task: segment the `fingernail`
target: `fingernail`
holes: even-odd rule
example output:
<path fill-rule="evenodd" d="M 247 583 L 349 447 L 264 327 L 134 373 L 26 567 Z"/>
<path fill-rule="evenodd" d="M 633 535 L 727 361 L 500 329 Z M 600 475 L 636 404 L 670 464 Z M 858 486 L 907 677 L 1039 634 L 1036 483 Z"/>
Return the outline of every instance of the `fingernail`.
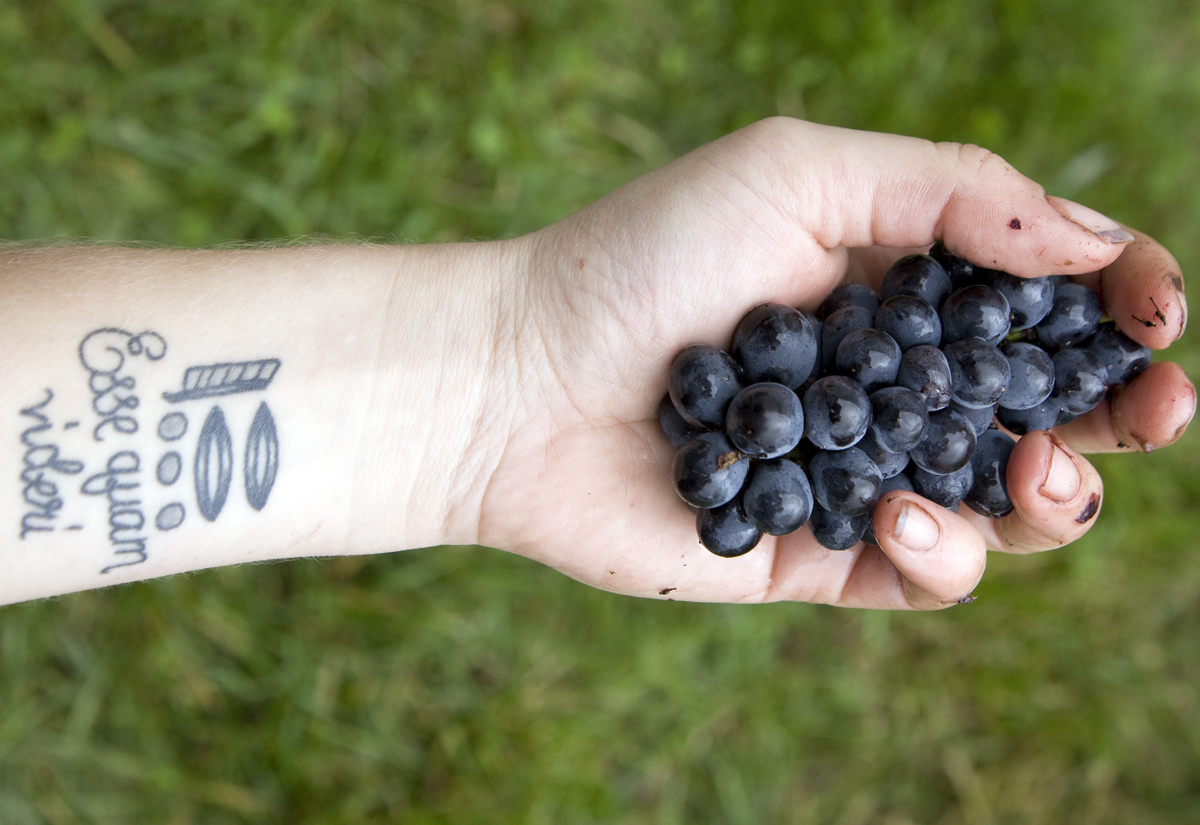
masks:
<path fill-rule="evenodd" d="M 1071 457 L 1055 442 L 1046 479 L 1040 489 L 1041 495 L 1060 503 L 1073 499 L 1079 492 L 1081 481 L 1079 471 Z"/>
<path fill-rule="evenodd" d="M 901 508 L 892 531 L 894 540 L 908 550 L 916 552 L 928 551 L 936 545 L 940 537 L 940 525 L 924 509 L 911 502 L 905 502 Z"/>
<path fill-rule="evenodd" d="M 1135 240 L 1134 236 L 1110 218 L 1090 208 L 1068 200 L 1054 196 L 1047 196 L 1046 201 L 1065 218 L 1087 229 L 1110 244 L 1126 243 Z"/>

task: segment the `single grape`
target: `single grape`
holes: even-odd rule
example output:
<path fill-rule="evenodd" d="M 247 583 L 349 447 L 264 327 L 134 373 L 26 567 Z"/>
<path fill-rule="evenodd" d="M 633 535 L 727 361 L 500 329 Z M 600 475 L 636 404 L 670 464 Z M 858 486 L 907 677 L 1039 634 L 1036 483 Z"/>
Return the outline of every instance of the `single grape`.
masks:
<path fill-rule="evenodd" d="M 700 508 L 711 508 L 725 503 L 735 498 L 742 487 L 748 473 L 750 463 L 748 457 L 738 452 L 722 433 L 704 433 L 690 441 L 678 450 L 673 460 L 672 471 L 676 491 L 685 502 Z"/>
<path fill-rule="evenodd" d="M 827 373 L 836 369 L 836 354 L 841 341 L 850 333 L 859 329 L 872 328 L 874 313 L 861 306 L 851 305 L 837 310 L 825 318 L 822 329 L 822 342 L 821 346 L 822 370 Z"/>
<path fill-rule="evenodd" d="M 826 319 L 835 312 L 847 306 L 858 306 L 866 309 L 873 315 L 880 303 L 879 297 L 870 286 L 862 284 L 843 284 L 832 291 L 821 304 L 818 310 L 818 316 L 822 319 Z"/>
<path fill-rule="evenodd" d="M 875 327 L 893 338 L 903 351 L 920 344 L 939 345 L 941 341 L 941 322 L 936 309 L 929 303 L 921 298 L 912 295 L 902 294 L 888 298 L 882 302 L 874 317 Z"/>
<path fill-rule="evenodd" d="M 676 409 L 668 394 L 662 399 L 658 408 L 657 417 L 661 430 L 673 447 L 680 447 L 705 431 L 686 422 Z"/>
<path fill-rule="evenodd" d="M 862 450 L 867 456 L 878 468 L 882 478 L 886 480 L 902 473 L 910 461 L 907 451 L 901 452 L 893 452 L 883 449 L 869 431 L 854 447 Z"/>
<path fill-rule="evenodd" d="M 884 479 L 881 484 L 880 493 L 880 500 L 885 500 L 886 495 L 891 492 L 902 491 L 915 492 L 914 485 L 906 473 L 899 473 L 894 476 Z"/>
<path fill-rule="evenodd" d="M 971 425 L 977 437 L 993 426 L 996 409 L 995 405 L 981 408 L 970 408 L 952 401 L 948 408 L 964 417 Z"/>
<path fill-rule="evenodd" d="M 671 400 L 685 421 L 694 426 L 717 431 L 724 427 L 727 407 L 734 397 L 743 388 L 742 369 L 731 356 L 718 348 L 707 345 L 692 345 L 685 348 L 673 361 L 669 374 L 669 388 Z"/>
<path fill-rule="evenodd" d="M 789 534 L 803 526 L 811 515 L 814 499 L 810 483 L 804 470 L 795 462 L 785 459 L 758 462 L 751 472 L 742 493 L 742 505 L 748 520 L 764 533 L 777 536 Z"/>
<path fill-rule="evenodd" d="M 1014 508 L 1007 491 L 1007 465 L 1015 443 L 1011 438 L 997 430 L 993 430 L 980 437 L 971 464 L 974 476 L 972 485 L 964 500 L 965 504 L 977 513 L 995 518 L 1007 515 Z"/>
<path fill-rule="evenodd" d="M 885 274 L 881 284 L 880 297 L 885 301 L 899 295 L 911 296 L 921 299 L 933 307 L 939 307 L 951 291 L 951 280 L 944 267 L 929 255 L 915 254 L 903 257 L 896 261 Z"/>
<path fill-rule="evenodd" d="M 748 520 L 738 500 L 734 500 L 714 508 L 700 510 L 696 515 L 696 529 L 701 542 L 711 553 L 728 558 L 744 555 L 754 548 L 762 538 L 762 532 Z"/>
<path fill-rule="evenodd" d="M 870 395 L 872 414 L 870 428 L 871 434 L 882 449 L 894 453 L 905 453 L 917 445 L 923 437 L 929 419 L 925 398 L 916 391 L 900 386 L 893 386 L 878 390 Z"/>
<path fill-rule="evenodd" d="M 1081 346 L 1096 354 L 1107 370 L 1109 385 L 1125 384 L 1145 369 L 1151 361 L 1151 349 L 1135 342 L 1118 329 L 1113 321 L 1108 321 L 1100 324 L 1096 331 Z"/>
<path fill-rule="evenodd" d="M 889 335 L 877 329 L 867 328 L 852 331 L 843 338 L 836 352 L 835 363 L 839 372 L 857 380 L 868 393 L 893 383 L 896 377 L 901 357 L 901 348 Z"/>
<path fill-rule="evenodd" d="M 927 471 L 936 474 L 948 474 L 960 469 L 968 463 L 975 447 L 976 437 L 973 427 L 962 415 L 949 410 L 930 413 L 925 439 L 908 453 L 914 464 Z"/>
<path fill-rule="evenodd" d="M 1009 364 L 1003 353 L 995 346 L 978 337 L 968 337 L 946 344 L 943 348 L 951 373 L 953 400 L 964 406 L 975 408 L 994 406 L 1005 392 L 1011 377 Z"/>
<path fill-rule="evenodd" d="M 1095 332 L 1102 317 L 1102 306 L 1096 294 L 1083 285 L 1069 282 L 1056 284 L 1052 309 L 1033 329 L 1038 342 L 1048 348 L 1068 347 L 1079 344 Z"/>
<path fill-rule="evenodd" d="M 1051 396 L 1037 406 L 1023 410 L 1016 410 L 999 407 L 996 412 L 996 418 L 1005 428 L 1019 436 L 1038 430 L 1048 430 L 1057 425 L 1060 409 L 1059 400 Z"/>
<path fill-rule="evenodd" d="M 1010 309 L 1010 321 L 1012 330 L 1022 330 L 1033 326 L 1040 322 L 1050 310 L 1053 304 L 1054 284 L 1052 280 L 1044 277 L 1022 278 L 1007 273 L 999 272 L 992 277 L 991 286 L 1003 294 L 1008 301 Z"/>
<path fill-rule="evenodd" d="M 983 284 L 960 289 L 950 295 L 942 306 L 940 312 L 942 327 L 942 343 L 946 344 L 970 337 L 978 337 L 993 345 L 998 344 L 1008 334 L 1010 326 L 1010 310 L 1007 299 L 999 291 Z"/>
<path fill-rule="evenodd" d="M 843 450 L 818 452 L 809 463 L 807 469 L 815 498 L 823 508 L 838 515 L 853 516 L 868 513 L 874 506 L 877 500 L 882 479 L 877 466 L 858 448 L 853 447 Z"/>
<path fill-rule="evenodd" d="M 1095 353 L 1085 348 L 1069 348 L 1058 351 L 1052 358 L 1055 370 L 1055 385 L 1052 395 L 1060 403 L 1060 410 L 1073 415 L 1080 415 L 1093 409 L 1104 396 L 1108 387 L 1107 369 Z"/>
<path fill-rule="evenodd" d="M 1055 369 L 1051 356 L 1040 347 L 1028 342 L 1007 342 L 1000 348 L 1008 362 L 1011 376 L 1008 388 L 997 404 L 1002 408 L 1023 410 L 1038 406 L 1048 398 L 1054 387 Z"/>
<path fill-rule="evenodd" d="M 917 345 L 904 352 L 902 356 L 896 379 L 896 384 L 918 392 L 925 398 L 927 410 L 931 412 L 943 409 L 950 403 L 952 392 L 952 377 L 946 356 L 939 348 L 929 345 Z"/>
<path fill-rule="evenodd" d="M 844 376 L 833 375 L 818 379 L 809 386 L 803 397 L 805 424 L 805 436 L 817 447 L 827 450 L 838 450 L 850 447 L 862 438 L 870 424 L 871 406 L 867 394 L 857 382 Z"/>
<path fill-rule="evenodd" d="M 784 455 L 796 447 L 804 433 L 804 413 L 800 400 L 792 390 L 781 384 L 763 381 L 744 388 L 730 403 L 727 414 L 725 431 L 730 440 L 739 451 L 756 458 L 769 459 Z"/>
<path fill-rule="evenodd" d="M 929 255 L 939 262 L 947 273 L 951 282 L 951 292 L 969 286 L 985 283 L 991 271 L 981 267 L 977 267 L 965 259 L 950 253 L 946 248 L 943 242 L 937 241 L 930 250 Z"/>
<path fill-rule="evenodd" d="M 952 508 L 965 498 L 973 484 L 974 476 L 973 466 L 969 463 L 958 470 L 947 474 L 934 474 L 917 467 L 912 470 L 911 479 L 915 492 L 941 507 Z"/>
<path fill-rule="evenodd" d="M 775 303 L 767 303 L 754 308 L 740 322 L 734 334 L 732 356 L 744 367 L 746 383 L 775 382 L 796 390 L 807 380 L 817 365 L 818 343 L 817 336 L 808 317 L 794 308 Z"/>
<path fill-rule="evenodd" d="M 823 547 L 830 550 L 847 550 L 860 542 L 871 525 L 872 516 L 869 512 L 856 516 L 840 516 L 832 513 L 816 504 L 809 521 L 809 526 L 815 540 Z"/>

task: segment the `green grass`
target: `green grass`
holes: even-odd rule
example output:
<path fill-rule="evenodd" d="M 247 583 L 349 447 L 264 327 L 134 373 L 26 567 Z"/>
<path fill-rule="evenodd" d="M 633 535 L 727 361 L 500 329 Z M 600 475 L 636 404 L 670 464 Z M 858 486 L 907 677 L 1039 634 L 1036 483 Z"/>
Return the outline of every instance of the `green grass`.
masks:
<path fill-rule="evenodd" d="M 1190 823 L 1200 820 L 1200 559 L 1200 443 L 1194 433 L 1166 452 L 1097 459 L 1109 492 L 1097 528 L 1070 549 L 1031 558 L 993 557 L 976 604 L 933 615 L 883 615 L 800 605 L 745 607 L 642 602 L 589 590 L 522 559 L 479 548 L 439 548 L 386 557 L 251 565 L 0 609 L 0 823 L 831 823 Z M 435 2 L 18 0 L 0 5 L 0 238 L 93 237 L 189 245 L 302 236 L 430 241 L 517 235 L 540 227 L 702 143 L 769 114 L 984 144 L 1051 188 L 1159 236 L 1194 273 L 1200 201 L 1200 9 L 1183 0 L 976 0 L 795 0 Z M 1200 354 L 1193 334 L 1171 352 L 1196 376 Z"/>

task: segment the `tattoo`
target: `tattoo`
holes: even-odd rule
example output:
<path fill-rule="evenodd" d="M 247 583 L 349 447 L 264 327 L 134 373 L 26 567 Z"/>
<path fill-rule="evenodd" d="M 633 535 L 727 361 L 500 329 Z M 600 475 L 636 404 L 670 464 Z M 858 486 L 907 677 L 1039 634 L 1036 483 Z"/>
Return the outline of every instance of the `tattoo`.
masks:
<path fill-rule="evenodd" d="M 189 400 L 265 390 L 272 380 L 281 363 L 277 358 L 235 363 L 222 363 L 188 368 L 185 372 L 182 391 L 164 394 L 164 398 L 173 403 Z"/>
<path fill-rule="evenodd" d="M 140 471 L 140 458 L 135 452 L 125 450 L 114 454 L 108 461 L 105 470 L 89 477 L 82 485 L 81 492 L 86 495 L 104 496 L 108 503 L 109 541 L 117 557 L 129 557 L 103 568 L 100 573 L 105 574 L 114 569 L 141 563 L 147 560 L 146 537 L 141 533 L 146 524 L 140 498 L 128 497 L 141 486 L 135 475 Z"/>
<path fill-rule="evenodd" d="M 194 467 L 194 479 L 198 506 L 203 517 L 210 522 L 215 520 L 224 507 L 231 483 L 233 456 L 231 436 L 221 409 L 215 406 L 208 415 L 200 435 Z"/>
<path fill-rule="evenodd" d="M 261 511 L 265 505 L 274 483 L 278 467 L 278 441 L 274 420 L 266 403 L 261 402 L 249 431 L 245 453 L 244 468 L 245 489 L 249 505 L 257 511 Z"/>
<path fill-rule="evenodd" d="M 109 426 L 114 432 L 132 434 L 138 430 L 136 417 L 122 411 L 132 411 L 139 406 L 139 397 L 132 392 L 137 383 L 134 377 L 121 375 L 127 359 L 126 352 L 131 357 L 143 356 L 152 361 L 160 360 L 166 353 L 166 342 L 155 332 L 144 332 L 136 335 L 120 329 L 106 328 L 91 332 L 79 345 L 79 358 L 89 373 L 89 387 L 93 395 L 92 408 L 102 419 L 92 432 L 95 441 L 104 441 L 100 431 Z"/>
<path fill-rule="evenodd" d="M 21 435 L 21 441 L 25 448 L 21 478 L 23 485 L 23 499 L 30 508 L 22 515 L 20 536 L 23 541 L 30 532 L 50 532 L 54 530 L 54 522 L 63 506 L 58 484 L 52 474 L 75 475 L 83 472 L 84 466 L 80 461 L 61 458 L 58 446 L 33 440 L 35 436 L 44 433 L 53 428 L 47 409 L 55 394 L 47 387 L 45 400 L 20 410 L 21 415 L 34 419 L 35 423 L 24 430 Z"/>
<path fill-rule="evenodd" d="M 101 574 L 147 562 L 159 535 L 183 527 L 190 506 L 182 501 L 180 480 L 191 475 L 196 509 L 206 522 L 214 522 L 230 504 L 229 496 L 240 461 L 247 505 L 256 513 L 266 507 L 279 471 L 280 447 L 276 421 L 265 400 L 253 405 L 241 397 L 268 389 L 282 365 L 279 358 L 189 366 L 183 373 L 182 390 L 162 392 L 171 366 L 163 362 L 168 350 L 165 338 L 152 330 L 135 334 L 114 326 L 90 331 L 78 345 L 78 359 L 86 371 L 92 430 L 71 433 L 83 424 L 76 412 L 57 430 L 49 408 L 57 396 L 48 388 L 41 400 L 19 410 L 28 423 L 21 435 L 24 457 L 21 472 L 24 505 L 19 528 L 20 539 L 62 531 L 90 534 L 89 512 L 99 513 L 87 500 L 103 501 L 106 545 L 111 557 L 100 569 Z M 197 436 L 189 438 L 190 418 L 205 411 L 190 407 L 191 402 L 216 397 L 227 399 L 209 409 Z M 111 444 L 103 455 L 76 460 L 64 457 L 63 445 L 73 452 L 95 442 Z M 158 421 L 153 434 L 141 429 L 142 420 Z M 235 451 L 236 434 L 245 432 L 244 449 Z M 63 483 L 80 474 L 87 478 L 82 482 Z"/>

